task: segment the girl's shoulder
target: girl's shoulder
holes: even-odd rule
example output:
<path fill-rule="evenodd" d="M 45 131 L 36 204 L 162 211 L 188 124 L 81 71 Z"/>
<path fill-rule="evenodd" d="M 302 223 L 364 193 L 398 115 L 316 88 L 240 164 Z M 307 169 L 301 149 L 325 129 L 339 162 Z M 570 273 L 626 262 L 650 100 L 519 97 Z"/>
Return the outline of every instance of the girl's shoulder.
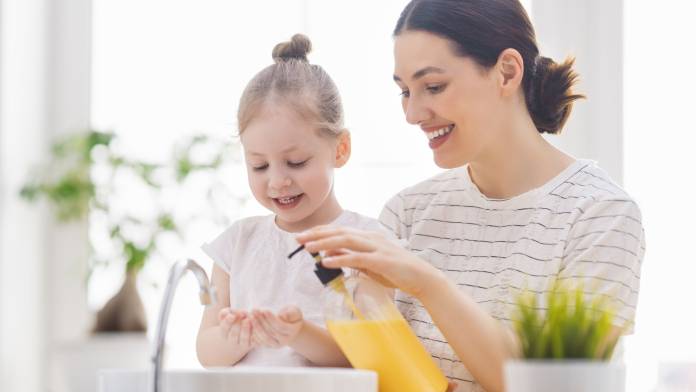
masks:
<path fill-rule="evenodd" d="M 377 219 L 349 210 L 344 210 L 340 217 L 334 222 L 335 225 L 346 226 L 355 228 L 363 230 L 368 230 L 372 231 L 381 229 L 381 225 Z"/>
<path fill-rule="evenodd" d="M 228 241 L 237 238 L 248 238 L 255 235 L 263 235 L 273 224 L 273 215 L 267 215 L 263 216 L 254 216 L 242 218 L 235 221 L 220 234 L 219 238 L 225 237 Z"/>

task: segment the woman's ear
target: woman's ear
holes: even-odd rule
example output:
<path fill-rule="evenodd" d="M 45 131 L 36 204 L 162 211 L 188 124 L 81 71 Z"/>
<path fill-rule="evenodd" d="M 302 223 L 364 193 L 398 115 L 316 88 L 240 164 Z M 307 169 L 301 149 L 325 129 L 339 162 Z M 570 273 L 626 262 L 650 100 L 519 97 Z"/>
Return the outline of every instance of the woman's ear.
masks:
<path fill-rule="evenodd" d="M 499 76 L 499 85 L 503 96 L 511 96 L 517 93 L 523 79 L 525 69 L 522 57 L 516 49 L 509 48 L 502 51 L 498 58 L 495 68 Z"/>
<path fill-rule="evenodd" d="M 336 145 L 335 152 L 335 160 L 334 167 L 339 168 L 345 165 L 350 157 L 351 153 L 351 143 L 350 132 L 347 130 L 343 130 L 338 137 L 338 141 Z"/>

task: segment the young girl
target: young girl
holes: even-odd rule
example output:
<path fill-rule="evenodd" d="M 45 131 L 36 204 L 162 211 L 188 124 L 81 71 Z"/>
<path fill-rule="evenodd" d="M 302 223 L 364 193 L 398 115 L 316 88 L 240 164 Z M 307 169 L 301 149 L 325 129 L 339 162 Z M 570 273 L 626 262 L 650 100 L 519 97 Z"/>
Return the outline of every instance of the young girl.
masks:
<path fill-rule="evenodd" d="M 197 339 L 197 354 L 203 366 L 262 365 L 291 366 L 349 366 L 347 360 L 324 328 L 319 296 L 323 287 L 313 272 L 314 261 L 308 253 L 304 252 L 288 261 L 287 254 L 296 247 L 295 233 L 324 224 L 379 230 L 378 221 L 342 209 L 334 194 L 333 171 L 346 163 L 350 155 L 351 145 L 348 131 L 343 128 L 343 110 L 337 88 L 329 76 L 320 66 L 308 63 L 306 56 L 312 45 L 305 36 L 295 35 L 291 42 L 278 44 L 273 51 L 274 64 L 260 71 L 249 83 L 242 96 L 238 112 L 239 132 L 244 151 L 250 187 L 255 199 L 274 214 L 241 219 L 202 249 L 215 261 L 211 279 L 217 290 L 217 304 L 208 308 L 204 312 Z"/>
<path fill-rule="evenodd" d="M 410 324 L 450 379 L 460 383 L 459 391 L 504 391 L 503 363 L 516 355 L 518 346 L 510 327 L 516 296 L 525 288 L 542 298 L 554 282 L 583 282 L 588 297 L 603 295 L 615 300 L 618 315 L 613 333 L 619 335 L 635 315 L 645 243 L 640 211 L 634 200 L 591 161 L 573 158 L 544 140 L 542 133 L 560 133 L 578 96 L 571 89 L 576 79 L 571 60 L 559 64 L 539 54 L 532 25 L 518 0 L 412 0 L 405 8 L 394 30 L 395 81 L 401 91 L 406 121 L 420 128 L 438 166 L 452 170 L 407 188 L 387 203 L 381 216 L 382 222 L 408 244 L 406 251 L 370 232 L 348 228 L 319 227 L 297 237 L 308 251 L 334 254 L 323 261 L 326 267 L 357 267 L 402 289 L 396 299 Z"/>

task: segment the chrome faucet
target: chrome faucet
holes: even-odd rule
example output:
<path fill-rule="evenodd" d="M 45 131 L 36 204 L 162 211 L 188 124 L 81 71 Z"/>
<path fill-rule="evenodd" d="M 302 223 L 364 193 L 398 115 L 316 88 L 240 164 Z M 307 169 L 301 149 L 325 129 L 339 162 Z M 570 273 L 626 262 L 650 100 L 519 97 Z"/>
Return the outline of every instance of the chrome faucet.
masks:
<path fill-rule="evenodd" d="M 179 261 L 172 266 L 160 308 L 157 329 L 157 333 L 155 338 L 153 354 L 151 358 L 152 364 L 152 369 L 150 377 L 151 383 L 151 390 L 155 392 L 162 392 L 162 367 L 163 355 L 166 331 L 171 305 L 178 282 L 187 271 L 191 271 L 197 279 L 200 287 L 200 298 L 201 304 L 206 305 L 214 304 L 216 299 L 214 287 L 210 284 L 207 276 L 204 270 L 194 260 L 189 259 Z"/>

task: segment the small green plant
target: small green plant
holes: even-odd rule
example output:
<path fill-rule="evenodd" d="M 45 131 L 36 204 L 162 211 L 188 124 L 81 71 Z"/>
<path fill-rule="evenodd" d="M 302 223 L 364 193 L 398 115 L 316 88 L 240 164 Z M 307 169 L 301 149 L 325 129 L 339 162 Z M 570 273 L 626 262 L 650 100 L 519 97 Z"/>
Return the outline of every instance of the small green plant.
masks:
<path fill-rule="evenodd" d="M 571 288 L 557 283 L 548 293 L 546 297 L 547 310 L 543 313 L 538 306 L 539 296 L 527 291 L 521 293 L 516 300 L 516 312 L 513 318 L 514 328 L 521 344 L 522 356 L 527 359 L 585 359 L 608 360 L 612 354 L 620 334 L 613 334 L 615 313 L 608 296 L 596 296 L 587 302 L 582 286 Z"/>

